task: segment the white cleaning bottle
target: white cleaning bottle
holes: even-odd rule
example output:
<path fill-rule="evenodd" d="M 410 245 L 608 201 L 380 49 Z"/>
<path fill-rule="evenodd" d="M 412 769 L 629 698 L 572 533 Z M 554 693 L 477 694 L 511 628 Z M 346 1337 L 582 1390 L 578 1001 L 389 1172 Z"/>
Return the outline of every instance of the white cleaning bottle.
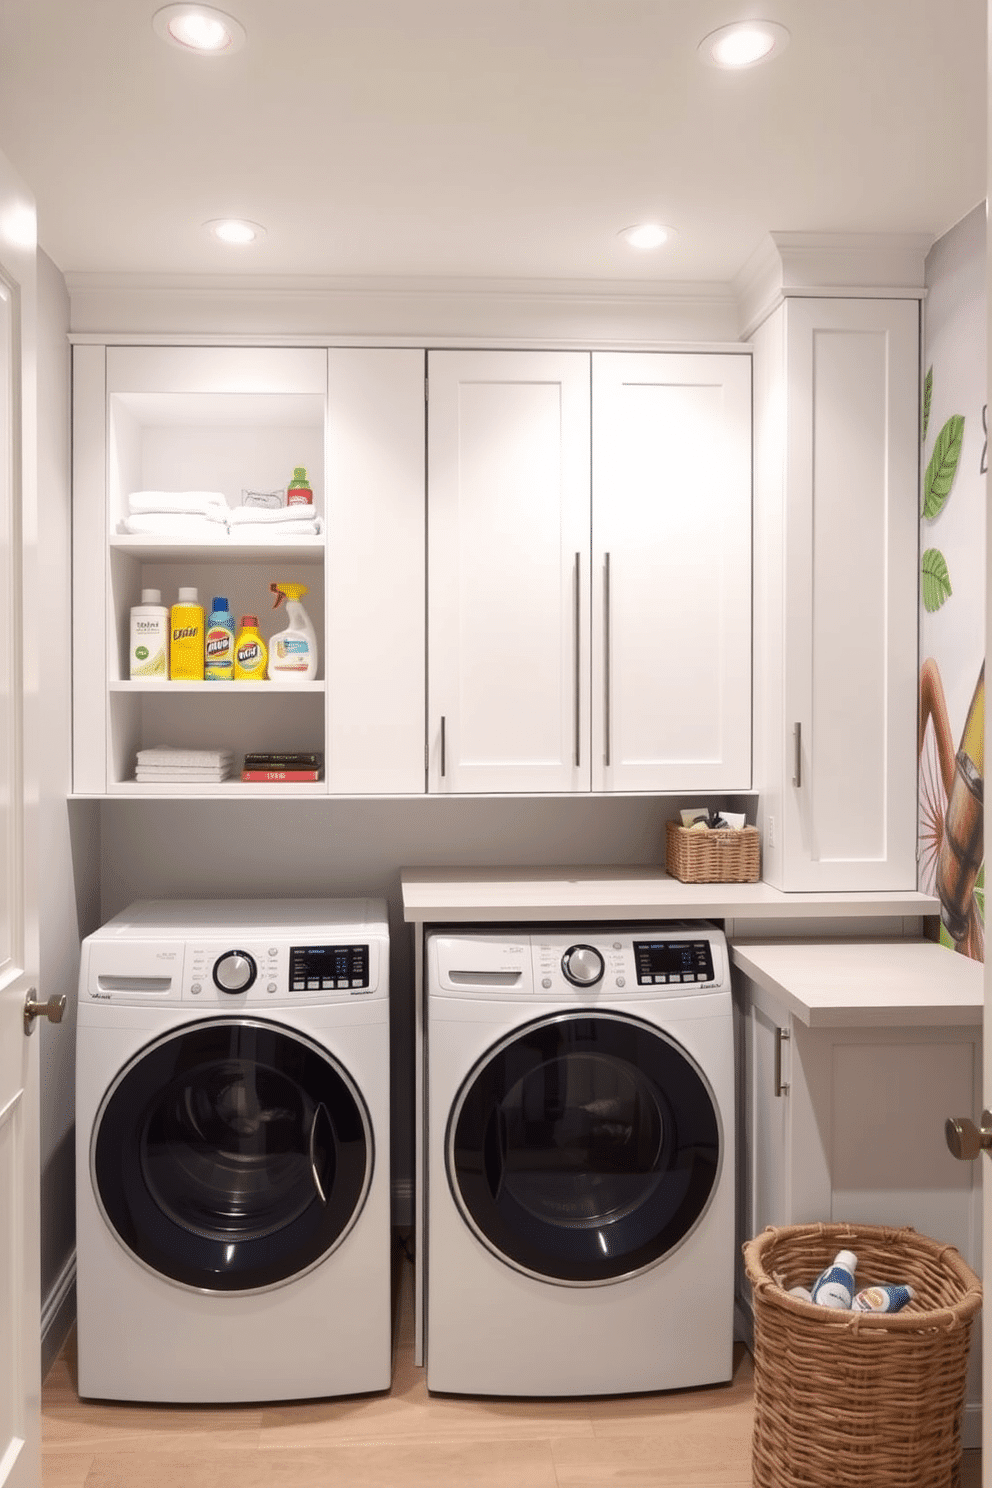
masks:
<path fill-rule="evenodd" d="M 272 582 L 269 587 L 276 596 L 274 608 L 285 602 L 287 611 L 287 624 L 283 630 L 274 634 L 269 642 L 269 651 L 267 673 L 269 680 L 300 683 L 312 680 L 317 674 L 317 645 L 315 631 L 300 601 L 308 591 L 306 586 L 301 584 Z"/>
<path fill-rule="evenodd" d="M 155 678 L 166 679 L 169 673 L 169 611 L 161 602 L 161 592 L 157 589 L 147 588 L 141 590 L 141 603 L 130 610 L 130 653 L 129 674 L 131 679 Z"/>
<path fill-rule="evenodd" d="M 825 1269 L 814 1283 L 811 1289 L 812 1303 L 836 1309 L 851 1309 L 855 1290 L 854 1274 L 857 1266 L 857 1256 L 848 1250 L 842 1250 L 836 1256 L 831 1266 Z"/>

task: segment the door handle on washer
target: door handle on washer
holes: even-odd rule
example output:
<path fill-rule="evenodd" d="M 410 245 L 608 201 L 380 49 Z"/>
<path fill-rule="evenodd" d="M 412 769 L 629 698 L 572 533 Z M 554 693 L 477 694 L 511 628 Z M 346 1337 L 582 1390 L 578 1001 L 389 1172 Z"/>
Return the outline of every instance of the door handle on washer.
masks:
<path fill-rule="evenodd" d="M 329 1115 L 323 1102 L 319 1102 L 315 1109 L 309 1137 L 309 1157 L 311 1173 L 315 1189 L 321 1202 L 326 1205 L 327 1199 L 317 1171 L 315 1155 L 316 1139 L 316 1128 L 319 1115 L 322 1111 L 329 1126 L 331 1125 Z"/>

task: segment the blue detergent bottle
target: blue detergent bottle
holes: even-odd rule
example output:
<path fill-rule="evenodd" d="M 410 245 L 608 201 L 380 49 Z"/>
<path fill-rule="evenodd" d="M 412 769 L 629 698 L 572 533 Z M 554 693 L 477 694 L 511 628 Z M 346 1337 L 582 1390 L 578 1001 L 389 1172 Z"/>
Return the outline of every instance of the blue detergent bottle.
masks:
<path fill-rule="evenodd" d="M 205 640 L 205 661 L 204 674 L 205 680 L 233 680 L 234 669 L 235 621 L 226 596 L 215 596 L 212 601 L 211 611 L 208 619 Z"/>

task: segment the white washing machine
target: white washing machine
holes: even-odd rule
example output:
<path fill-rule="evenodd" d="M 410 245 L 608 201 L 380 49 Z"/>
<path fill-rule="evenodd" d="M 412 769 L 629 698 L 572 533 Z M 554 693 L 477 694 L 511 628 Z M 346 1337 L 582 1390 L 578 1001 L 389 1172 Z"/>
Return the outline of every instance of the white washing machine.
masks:
<path fill-rule="evenodd" d="M 427 1049 L 426 1359 L 428 1388 L 442 1392 L 520 1396 L 592 1395 L 666 1390 L 726 1381 L 732 1374 L 735 1219 L 734 1193 L 735 1085 L 729 960 L 723 932 L 709 924 L 431 931 L 426 941 Z"/>
<path fill-rule="evenodd" d="M 384 1390 L 391 1379 L 391 1252 L 389 1154 L 389 944 L 385 903 L 375 900 L 146 901 L 135 903 L 82 943 L 76 1060 L 78 1390 L 83 1397 L 169 1402 L 272 1401 Z"/>

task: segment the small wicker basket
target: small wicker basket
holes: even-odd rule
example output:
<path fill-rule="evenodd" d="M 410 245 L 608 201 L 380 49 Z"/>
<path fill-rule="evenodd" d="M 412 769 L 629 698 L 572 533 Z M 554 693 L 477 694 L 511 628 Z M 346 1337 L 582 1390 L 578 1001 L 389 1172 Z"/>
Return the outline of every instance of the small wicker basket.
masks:
<path fill-rule="evenodd" d="M 752 1450 L 753 1488 L 934 1488 L 958 1488 L 961 1468 L 961 1428 L 972 1321 L 982 1306 L 981 1282 L 954 1249 L 907 1229 L 835 1224 L 769 1228 L 743 1247 L 745 1270 L 753 1288 L 755 1409 Z M 821 1307 L 790 1296 L 789 1287 L 809 1285 L 843 1248 L 855 1251 L 858 1288 L 877 1282 L 909 1283 L 915 1298 L 897 1314 L 864 1314 Z"/>
<path fill-rule="evenodd" d="M 727 882 L 757 882 L 760 876 L 760 834 L 757 828 L 692 830 L 682 827 L 676 820 L 666 822 L 666 869 L 670 875 L 684 882 L 720 883 Z"/>

